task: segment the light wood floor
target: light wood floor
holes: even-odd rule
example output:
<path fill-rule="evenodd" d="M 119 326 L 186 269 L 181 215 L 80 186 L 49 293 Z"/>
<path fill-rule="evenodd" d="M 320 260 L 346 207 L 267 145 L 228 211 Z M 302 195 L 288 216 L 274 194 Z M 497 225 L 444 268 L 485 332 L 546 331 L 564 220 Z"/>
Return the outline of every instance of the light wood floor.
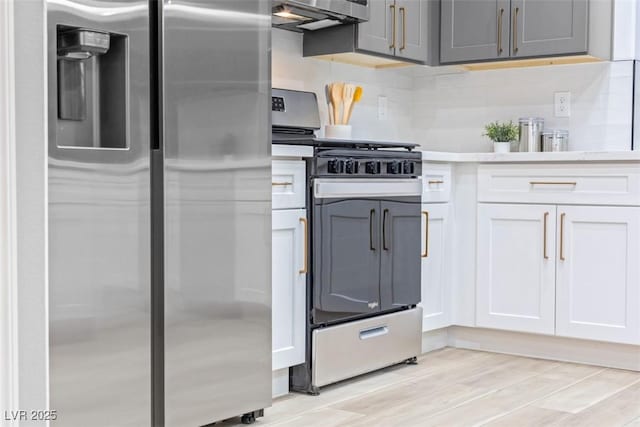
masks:
<path fill-rule="evenodd" d="M 387 369 L 323 388 L 319 397 L 291 394 L 277 400 L 253 426 L 311 427 L 436 426 L 481 426 L 501 427 L 550 426 L 609 427 L 617 426 L 640 427 L 640 373 L 636 372 L 475 351 L 447 348 L 420 357 L 417 366 L 404 365 Z M 219 425 L 227 426 L 240 425 L 237 420 L 230 420 Z"/>

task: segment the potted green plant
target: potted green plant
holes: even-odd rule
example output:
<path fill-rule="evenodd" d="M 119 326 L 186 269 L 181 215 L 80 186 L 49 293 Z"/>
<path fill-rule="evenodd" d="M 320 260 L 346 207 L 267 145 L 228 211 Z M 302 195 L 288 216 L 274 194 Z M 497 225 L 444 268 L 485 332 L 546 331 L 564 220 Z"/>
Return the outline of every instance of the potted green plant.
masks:
<path fill-rule="evenodd" d="M 486 136 L 494 142 L 494 152 L 499 153 L 506 153 L 511 151 L 511 144 L 519 138 L 519 127 L 511 121 L 503 123 L 496 122 L 488 123 L 485 127 L 485 132 L 484 136 Z"/>

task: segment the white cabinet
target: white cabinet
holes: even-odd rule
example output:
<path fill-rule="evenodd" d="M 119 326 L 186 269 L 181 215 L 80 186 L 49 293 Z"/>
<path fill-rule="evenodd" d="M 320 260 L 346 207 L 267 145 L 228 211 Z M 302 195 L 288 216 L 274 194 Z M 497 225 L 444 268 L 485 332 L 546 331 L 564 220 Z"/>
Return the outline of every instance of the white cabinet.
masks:
<path fill-rule="evenodd" d="M 558 234 L 559 250 L 557 265 L 557 307 L 556 334 L 562 336 L 634 344 L 640 344 L 640 208 L 621 207 L 569 206 L 558 206 Z"/>
<path fill-rule="evenodd" d="M 451 245 L 453 240 L 451 229 L 451 207 L 449 203 L 439 204 L 422 204 L 422 240 L 421 301 L 423 309 L 423 332 L 451 326 L 451 287 L 452 271 L 451 267 L 452 257 Z"/>
<path fill-rule="evenodd" d="M 305 334 L 306 272 L 308 264 L 306 243 L 307 237 L 306 209 L 294 209 L 292 210 L 277 210 L 272 212 L 272 320 L 273 370 L 281 369 L 303 363 L 305 359 Z"/>
<path fill-rule="evenodd" d="M 476 291 L 476 326 L 536 333 L 553 334 L 555 329 L 555 249 L 556 207 L 543 205 L 478 204 L 477 278 Z"/>

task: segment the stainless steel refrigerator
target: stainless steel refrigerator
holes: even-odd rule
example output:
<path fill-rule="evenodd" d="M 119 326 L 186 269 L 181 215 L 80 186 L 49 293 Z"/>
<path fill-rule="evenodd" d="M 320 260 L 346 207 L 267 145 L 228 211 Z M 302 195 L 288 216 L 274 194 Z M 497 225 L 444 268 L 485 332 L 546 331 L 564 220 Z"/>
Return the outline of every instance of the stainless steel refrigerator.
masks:
<path fill-rule="evenodd" d="M 198 426 L 245 414 L 247 423 L 271 402 L 271 316 L 270 1 L 261 0 L 46 0 L 48 57 L 48 139 L 50 408 L 57 411 L 56 426 Z"/>

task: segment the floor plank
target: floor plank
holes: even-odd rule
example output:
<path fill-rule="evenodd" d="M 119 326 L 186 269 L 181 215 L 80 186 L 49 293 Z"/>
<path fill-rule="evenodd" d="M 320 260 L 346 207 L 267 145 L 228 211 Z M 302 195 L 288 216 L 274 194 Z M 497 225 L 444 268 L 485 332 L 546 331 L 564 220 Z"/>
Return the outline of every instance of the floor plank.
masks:
<path fill-rule="evenodd" d="M 563 425 L 567 427 L 579 427 L 624 426 L 640 418 L 640 378 L 638 378 L 638 382 L 601 401 L 594 405 L 587 408 L 580 412 L 565 419 Z"/>
<path fill-rule="evenodd" d="M 640 379 L 640 373 L 620 370 L 606 369 L 572 386 L 535 403 L 534 405 L 541 408 L 550 409 L 564 412 L 577 413 L 607 398 Z"/>
<path fill-rule="evenodd" d="M 513 377 L 521 379 L 505 386 L 500 382 L 481 382 L 480 384 L 495 387 L 490 393 L 483 397 L 463 404 L 452 409 L 432 416 L 421 421 L 421 425 L 428 426 L 468 426 L 486 423 L 503 415 L 527 405 L 531 402 L 545 397 L 572 384 L 594 372 L 580 365 L 558 364 L 552 364 L 550 369 L 544 370 L 544 361 L 539 361 L 535 364 L 523 363 L 523 366 L 530 366 L 533 371 L 523 371 L 512 370 Z M 533 359 L 525 359 L 521 362 L 531 362 Z M 527 377 L 521 376 L 522 372 L 527 373 Z M 535 369 L 543 371 L 536 374 Z M 503 382 L 508 384 L 508 378 Z"/>

